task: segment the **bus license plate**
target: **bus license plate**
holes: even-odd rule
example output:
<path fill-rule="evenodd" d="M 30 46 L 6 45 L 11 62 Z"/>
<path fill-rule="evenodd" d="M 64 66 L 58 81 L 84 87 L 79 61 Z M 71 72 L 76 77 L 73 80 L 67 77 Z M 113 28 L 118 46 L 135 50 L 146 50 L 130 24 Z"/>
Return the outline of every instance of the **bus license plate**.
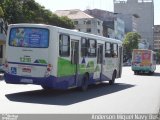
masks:
<path fill-rule="evenodd" d="M 31 72 L 31 68 L 22 68 L 22 72 L 32 73 Z"/>
<path fill-rule="evenodd" d="M 33 83 L 33 80 L 31 79 L 22 78 L 20 81 L 20 82 L 25 83 Z"/>

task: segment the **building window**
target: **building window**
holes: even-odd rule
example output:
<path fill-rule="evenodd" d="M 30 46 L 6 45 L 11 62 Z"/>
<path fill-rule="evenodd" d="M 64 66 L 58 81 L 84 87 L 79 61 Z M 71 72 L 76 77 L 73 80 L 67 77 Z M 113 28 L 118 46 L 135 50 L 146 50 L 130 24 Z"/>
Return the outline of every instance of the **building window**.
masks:
<path fill-rule="evenodd" d="M 86 24 L 91 24 L 91 21 L 89 19 L 87 22 L 86 20 Z"/>
<path fill-rule="evenodd" d="M 97 29 L 97 32 L 100 33 L 100 29 Z"/>
<path fill-rule="evenodd" d="M 59 52 L 60 56 L 65 57 L 69 56 L 70 54 L 70 37 L 67 35 L 61 34 L 59 37 Z"/>
<path fill-rule="evenodd" d="M 100 21 L 97 21 L 97 25 L 100 25 Z"/>
<path fill-rule="evenodd" d="M 77 25 L 78 23 L 78 21 L 74 21 L 74 24 Z"/>
<path fill-rule="evenodd" d="M 86 31 L 86 32 L 90 33 L 91 32 L 91 28 L 87 28 Z"/>

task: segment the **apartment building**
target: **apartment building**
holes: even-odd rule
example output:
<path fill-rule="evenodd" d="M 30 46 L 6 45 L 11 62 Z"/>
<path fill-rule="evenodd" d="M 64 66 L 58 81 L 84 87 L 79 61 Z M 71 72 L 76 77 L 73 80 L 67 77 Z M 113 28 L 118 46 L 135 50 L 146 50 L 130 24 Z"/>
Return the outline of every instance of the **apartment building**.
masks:
<path fill-rule="evenodd" d="M 119 15 L 109 11 L 98 9 L 88 9 L 84 11 L 86 13 L 94 17 L 103 21 L 103 36 L 105 36 L 118 39 L 121 40 L 123 40 L 125 35 L 125 24 L 124 22 Z"/>
<path fill-rule="evenodd" d="M 56 14 L 59 16 L 66 16 L 74 21 L 75 27 L 75 29 L 79 31 L 93 34 L 103 36 L 103 29 L 102 24 L 103 26 L 103 21 L 100 20 L 91 16 L 92 15 L 89 15 L 82 11 L 78 9 L 74 9 L 72 10 L 59 10 L 55 11 L 55 15 Z"/>
<path fill-rule="evenodd" d="M 154 50 L 159 51 L 160 49 L 160 25 L 155 25 L 154 28 Z"/>

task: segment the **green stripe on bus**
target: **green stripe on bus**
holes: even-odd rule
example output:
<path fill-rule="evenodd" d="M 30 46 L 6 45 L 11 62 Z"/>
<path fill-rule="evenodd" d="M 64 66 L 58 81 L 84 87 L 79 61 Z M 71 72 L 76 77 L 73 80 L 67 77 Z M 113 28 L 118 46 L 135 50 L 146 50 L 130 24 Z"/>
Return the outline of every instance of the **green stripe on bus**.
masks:
<path fill-rule="evenodd" d="M 75 64 L 71 64 L 71 61 L 64 59 L 59 57 L 58 60 L 58 69 L 57 76 L 60 77 L 65 76 L 74 75 L 76 70 L 76 66 Z M 78 73 L 80 74 L 84 74 L 85 72 L 94 73 L 96 70 L 97 72 L 97 66 L 95 69 L 94 62 L 92 61 L 90 61 L 86 64 L 88 65 L 81 63 L 83 64 L 78 65 Z"/>

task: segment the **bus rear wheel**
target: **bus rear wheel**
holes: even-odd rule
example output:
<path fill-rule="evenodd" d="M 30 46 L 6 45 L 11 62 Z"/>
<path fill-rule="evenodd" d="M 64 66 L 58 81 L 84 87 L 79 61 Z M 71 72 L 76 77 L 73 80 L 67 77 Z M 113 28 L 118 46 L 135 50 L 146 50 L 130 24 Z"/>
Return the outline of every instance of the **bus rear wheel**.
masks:
<path fill-rule="evenodd" d="M 113 85 L 115 82 L 116 75 L 116 71 L 114 71 L 112 75 L 112 79 L 109 81 L 109 85 Z"/>
<path fill-rule="evenodd" d="M 154 71 L 149 71 L 148 74 L 150 75 L 154 74 Z"/>
<path fill-rule="evenodd" d="M 137 75 L 138 73 L 138 71 L 134 71 L 134 75 Z"/>
<path fill-rule="evenodd" d="M 89 75 L 86 73 L 83 78 L 82 80 L 81 89 L 82 91 L 86 91 L 88 88 Z"/>

